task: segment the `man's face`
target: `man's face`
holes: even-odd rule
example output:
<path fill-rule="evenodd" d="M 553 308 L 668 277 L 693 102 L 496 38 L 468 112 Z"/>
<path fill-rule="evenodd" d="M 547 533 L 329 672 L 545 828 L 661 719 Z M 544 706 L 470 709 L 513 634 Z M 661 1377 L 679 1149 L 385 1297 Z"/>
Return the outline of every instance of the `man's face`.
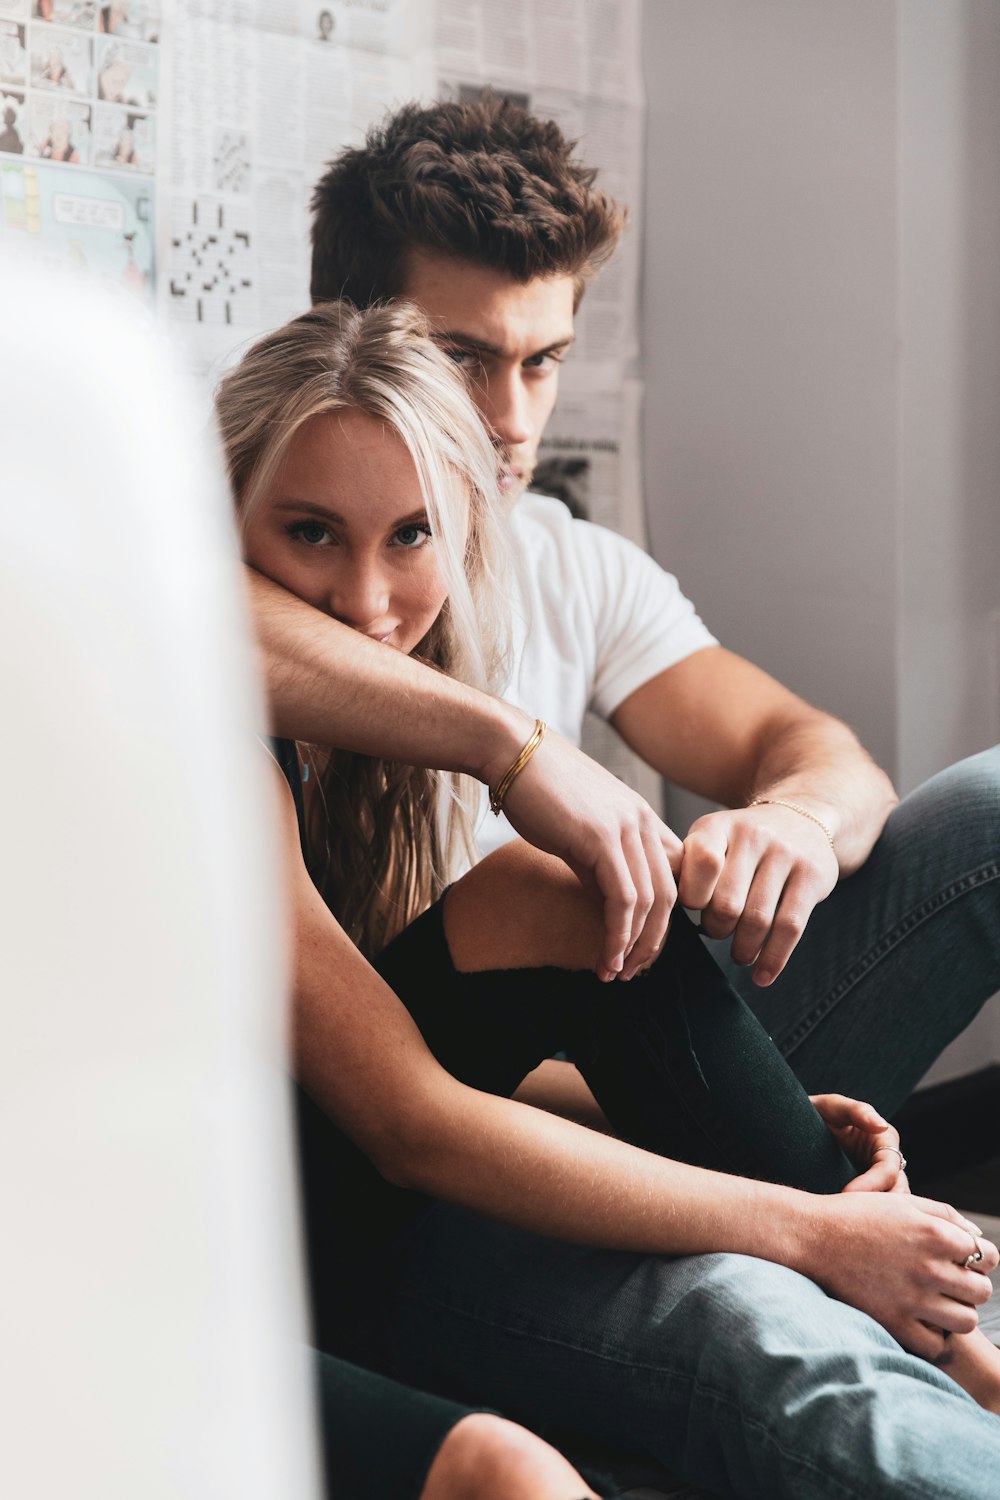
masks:
<path fill-rule="evenodd" d="M 540 278 L 521 284 L 505 273 L 421 249 L 408 252 L 401 294 L 418 305 L 430 319 L 437 341 L 466 374 L 472 396 L 492 432 L 501 458 L 499 481 L 511 499 L 527 486 L 535 466 L 539 442 L 556 400 L 560 364 L 573 341 L 574 279 L 569 275 Z"/>

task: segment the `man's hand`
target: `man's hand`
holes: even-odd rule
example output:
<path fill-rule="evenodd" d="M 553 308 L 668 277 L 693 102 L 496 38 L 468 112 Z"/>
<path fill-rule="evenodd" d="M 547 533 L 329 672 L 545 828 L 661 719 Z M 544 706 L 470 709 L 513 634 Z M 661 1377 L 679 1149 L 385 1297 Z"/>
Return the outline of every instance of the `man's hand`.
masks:
<path fill-rule="evenodd" d="M 706 647 L 661 672 L 630 695 L 611 717 L 622 738 L 666 779 L 728 809 L 697 820 L 687 835 L 679 883 L 681 904 L 702 913 L 704 930 L 713 937 L 733 937 L 732 955 L 738 962 L 754 965 L 754 982 L 766 986 L 782 971 L 817 903 L 830 893 L 839 876 L 849 875 L 865 862 L 897 800 L 889 779 L 872 761 L 848 726 L 804 702 L 756 667 L 719 647 Z M 797 803 L 831 829 L 835 853 L 820 826 L 789 808 L 775 805 L 743 806 L 753 796 Z"/>
<path fill-rule="evenodd" d="M 872 1105 L 837 1094 L 810 1095 L 812 1103 L 848 1158 L 859 1170 L 859 1176 L 851 1181 L 843 1191 L 889 1192 L 908 1193 L 909 1188 L 899 1147 L 899 1135 L 895 1128 L 882 1118 Z"/>
<path fill-rule="evenodd" d="M 857 1192 L 815 1199 L 815 1235 L 810 1251 L 795 1265 L 832 1295 L 874 1317 L 907 1350 L 933 1361 L 944 1352 L 947 1332 L 970 1333 L 978 1324 L 976 1308 L 989 1300 L 992 1290 L 988 1275 L 1000 1261 L 996 1246 L 982 1237 L 977 1227 L 948 1205 L 917 1197 Z M 984 1258 L 974 1268 L 965 1265 L 966 1257 L 980 1248 Z"/>
<path fill-rule="evenodd" d="M 712 938 L 732 937 L 731 954 L 736 962 L 753 966 L 753 979 L 759 985 L 767 985 L 782 971 L 797 943 L 815 906 L 833 891 L 839 875 L 839 860 L 822 828 L 801 813 L 784 806 L 767 804 L 707 814 L 694 822 L 684 842 L 679 883 L 679 900 L 684 907 L 700 912 L 702 929 Z M 832 815 L 824 807 L 825 823 Z"/>
<path fill-rule="evenodd" d="M 627 979 L 656 956 L 665 941 L 670 914 L 677 896 L 674 874 L 680 865 L 682 843 L 638 794 L 551 730 L 524 769 L 516 778 L 505 800 L 504 811 L 515 829 L 534 845 L 563 859 L 576 875 L 603 903 L 605 937 L 599 974 L 602 979 Z"/>

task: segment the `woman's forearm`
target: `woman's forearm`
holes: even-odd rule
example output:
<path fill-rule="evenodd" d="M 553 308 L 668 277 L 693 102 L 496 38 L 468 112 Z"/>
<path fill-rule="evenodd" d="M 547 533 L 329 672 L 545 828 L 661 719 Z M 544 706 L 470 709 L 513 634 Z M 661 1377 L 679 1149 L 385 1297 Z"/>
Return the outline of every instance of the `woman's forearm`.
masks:
<path fill-rule="evenodd" d="M 717 1173 L 662 1158 L 524 1104 L 474 1093 L 455 1084 L 450 1099 L 424 1115 L 425 1127 L 396 1158 L 393 1179 L 537 1234 L 610 1249 L 675 1256 L 719 1252 L 737 1253 L 769 1260 L 805 1275 L 830 1294 L 875 1318 L 906 1348 L 933 1360 L 943 1351 L 942 1330 L 970 1333 L 976 1326 L 975 1307 L 989 1296 L 989 1280 L 966 1269 L 963 1258 L 975 1247 L 983 1248 L 988 1269 L 997 1264 L 996 1248 L 975 1236 L 975 1226 L 945 1205 L 897 1193 L 861 1192 L 819 1196 L 764 1182 Z"/>
<path fill-rule="evenodd" d="M 515 706 L 465 685 L 385 645 L 373 641 L 315 609 L 250 568 L 245 569 L 274 730 L 283 736 L 416 765 L 464 772 L 495 788 L 533 731 L 534 721 Z M 551 731 L 511 788 L 503 808 L 518 834 L 562 859 L 603 897 L 605 936 L 600 965 L 608 977 L 648 961 L 661 947 L 676 890 L 669 862 L 679 857 L 680 843 L 636 792 Z M 641 895 L 651 891 L 651 905 Z"/>
<path fill-rule="evenodd" d="M 438 769 L 462 771 L 486 781 L 492 764 L 509 765 L 532 729 L 532 719 L 513 706 L 470 687 L 386 645 L 372 641 L 307 604 L 248 566 L 245 573 L 273 726 L 282 736 Z"/>
<path fill-rule="evenodd" d="M 517 1100 L 502 1099 L 467 1088 L 450 1078 L 430 1085 L 434 1096 L 415 1117 L 406 1135 L 394 1143 L 381 1167 L 396 1184 L 452 1201 L 534 1233 L 604 1248 L 673 1255 L 731 1251 L 804 1267 L 814 1226 L 814 1207 L 821 1200 L 789 1188 L 715 1172 L 659 1156 Z"/>

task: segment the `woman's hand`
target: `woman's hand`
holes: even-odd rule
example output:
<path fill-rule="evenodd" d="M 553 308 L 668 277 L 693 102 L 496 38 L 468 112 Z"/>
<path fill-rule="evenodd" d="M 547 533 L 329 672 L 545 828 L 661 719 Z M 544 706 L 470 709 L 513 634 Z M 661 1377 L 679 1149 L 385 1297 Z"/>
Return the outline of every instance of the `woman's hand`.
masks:
<path fill-rule="evenodd" d="M 535 847 L 560 857 L 603 907 L 604 938 L 596 971 L 601 979 L 629 978 L 655 958 L 665 942 L 669 920 L 677 895 L 675 873 L 680 867 L 682 842 L 635 791 L 551 730 L 510 789 L 503 807 L 513 827 Z M 486 780 L 494 786 L 499 775 L 488 771 Z M 501 776 L 509 762 L 497 763 Z"/>
<path fill-rule="evenodd" d="M 813 1227 L 810 1250 L 795 1265 L 832 1295 L 872 1316 L 907 1350 L 933 1361 L 944 1352 L 947 1332 L 970 1333 L 978 1324 L 976 1308 L 989 1300 L 992 1290 L 988 1275 L 1000 1262 L 996 1246 L 982 1237 L 976 1226 L 948 1205 L 922 1198 L 859 1192 L 817 1198 L 812 1206 Z M 967 1259 L 981 1250 L 982 1260 L 967 1266 Z"/>
<path fill-rule="evenodd" d="M 837 1094 L 810 1095 L 812 1103 L 848 1158 L 859 1169 L 859 1176 L 846 1185 L 845 1192 L 887 1192 L 908 1193 L 910 1189 L 905 1173 L 905 1162 L 899 1148 L 899 1133 L 869 1104 Z"/>

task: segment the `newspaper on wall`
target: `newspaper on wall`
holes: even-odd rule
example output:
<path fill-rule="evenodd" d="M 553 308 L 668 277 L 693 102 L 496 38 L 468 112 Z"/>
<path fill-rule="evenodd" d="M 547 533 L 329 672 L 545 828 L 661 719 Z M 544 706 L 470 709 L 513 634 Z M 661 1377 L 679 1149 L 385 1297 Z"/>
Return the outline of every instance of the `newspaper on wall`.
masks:
<path fill-rule="evenodd" d="M 0 0 L 0 232 L 45 264 L 85 266 L 102 278 L 151 301 L 155 290 L 155 185 L 160 84 L 161 20 L 159 0 L 122 0 L 100 5 L 97 0 Z"/>
<path fill-rule="evenodd" d="M 309 207 L 312 190 L 328 161 L 391 110 L 410 100 L 475 99 L 488 87 L 559 123 L 611 195 L 630 207 L 630 222 L 618 255 L 588 290 L 578 311 L 576 344 L 563 371 L 560 401 L 543 443 L 537 488 L 559 495 L 590 518 L 645 543 L 639 480 L 639 388 L 635 380 L 643 121 L 639 0 L 284 0 L 45 0 L 0 0 L 0 235 L 25 243 L 49 262 L 80 262 L 152 302 L 191 364 L 210 384 L 253 338 L 304 310 L 309 301 Z M 605 725 L 589 732 L 588 746 L 653 799 L 659 790 Z"/>

